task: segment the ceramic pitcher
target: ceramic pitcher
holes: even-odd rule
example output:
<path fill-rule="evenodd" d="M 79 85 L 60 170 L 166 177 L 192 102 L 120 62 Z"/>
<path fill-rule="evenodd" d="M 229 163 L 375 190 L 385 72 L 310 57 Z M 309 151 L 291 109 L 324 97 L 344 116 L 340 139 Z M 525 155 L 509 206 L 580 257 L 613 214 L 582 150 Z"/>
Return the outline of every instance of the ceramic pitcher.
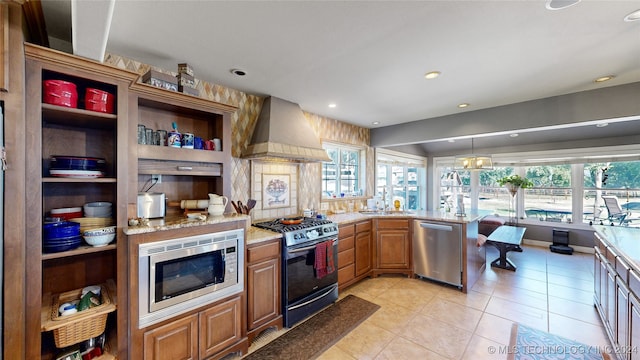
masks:
<path fill-rule="evenodd" d="M 215 194 L 209 194 L 209 200 L 208 213 L 213 216 L 218 216 L 223 215 L 225 209 L 228 202 L 228 197 L 222 196 Z"/>

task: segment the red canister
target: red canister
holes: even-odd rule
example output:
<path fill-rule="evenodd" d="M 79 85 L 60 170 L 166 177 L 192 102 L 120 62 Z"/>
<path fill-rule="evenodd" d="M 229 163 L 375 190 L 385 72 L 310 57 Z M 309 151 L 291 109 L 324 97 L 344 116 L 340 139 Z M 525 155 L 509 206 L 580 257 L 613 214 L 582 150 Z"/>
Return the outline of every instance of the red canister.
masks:
<path fill-rule="evenodd" d="M 76 85 L 70 82 L 61 80 L 45 80 L 43 83 L 43 100 L 45 103 L 73 108 L 77 108 L 78 95 L 77 92 Z"/>
<path fill-rule="evenodd" d="M 87 88 L 85 94 L 85 109 L 88 110 L 106 113 L 114 113 L 114 97 L 111 93 L 101 90 L 93 88 Z"/>

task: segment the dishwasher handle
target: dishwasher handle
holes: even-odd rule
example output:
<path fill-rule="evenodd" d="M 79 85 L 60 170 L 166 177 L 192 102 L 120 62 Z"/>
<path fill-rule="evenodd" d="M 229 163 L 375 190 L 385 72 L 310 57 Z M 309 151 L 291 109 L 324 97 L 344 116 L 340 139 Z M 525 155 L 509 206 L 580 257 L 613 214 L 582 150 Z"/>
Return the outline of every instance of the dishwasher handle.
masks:
<path fill-rule="evenodd" d="M 453 232 L 453 227 L 449 225 L 444 225 L 428 223 L 419 223 L 420 227 L 428 229 L 438 230 L 451 232 L 452 230 Z"/>

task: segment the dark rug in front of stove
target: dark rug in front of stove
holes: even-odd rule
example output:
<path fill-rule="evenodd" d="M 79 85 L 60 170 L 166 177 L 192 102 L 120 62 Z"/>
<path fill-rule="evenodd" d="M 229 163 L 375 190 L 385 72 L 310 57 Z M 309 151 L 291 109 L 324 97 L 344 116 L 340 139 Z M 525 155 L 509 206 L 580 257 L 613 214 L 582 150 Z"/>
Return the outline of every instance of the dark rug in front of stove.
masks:
<path fill-rule="evenodd" d="M 315 358 L 321 354 L 365 320 L 381 307 L 380 306 L 353 295 L 348 295 L 342 299 L 324 309 L 266 345 L 247 355 L 243 360 L 294 359 L 304 360 Z"/>

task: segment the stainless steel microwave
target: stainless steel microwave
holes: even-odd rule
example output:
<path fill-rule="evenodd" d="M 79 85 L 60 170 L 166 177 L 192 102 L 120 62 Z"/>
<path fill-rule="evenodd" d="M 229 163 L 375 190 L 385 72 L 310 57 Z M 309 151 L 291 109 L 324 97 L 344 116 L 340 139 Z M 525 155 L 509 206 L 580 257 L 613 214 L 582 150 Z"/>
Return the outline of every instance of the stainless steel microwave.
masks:
<path fill-rule="evenodd" d="M 139 244 L 139 322 L 138 327 L 142 328 L 223 298 L 244 291 L 244 228 L 228 231 L 149 243 Z"/>

